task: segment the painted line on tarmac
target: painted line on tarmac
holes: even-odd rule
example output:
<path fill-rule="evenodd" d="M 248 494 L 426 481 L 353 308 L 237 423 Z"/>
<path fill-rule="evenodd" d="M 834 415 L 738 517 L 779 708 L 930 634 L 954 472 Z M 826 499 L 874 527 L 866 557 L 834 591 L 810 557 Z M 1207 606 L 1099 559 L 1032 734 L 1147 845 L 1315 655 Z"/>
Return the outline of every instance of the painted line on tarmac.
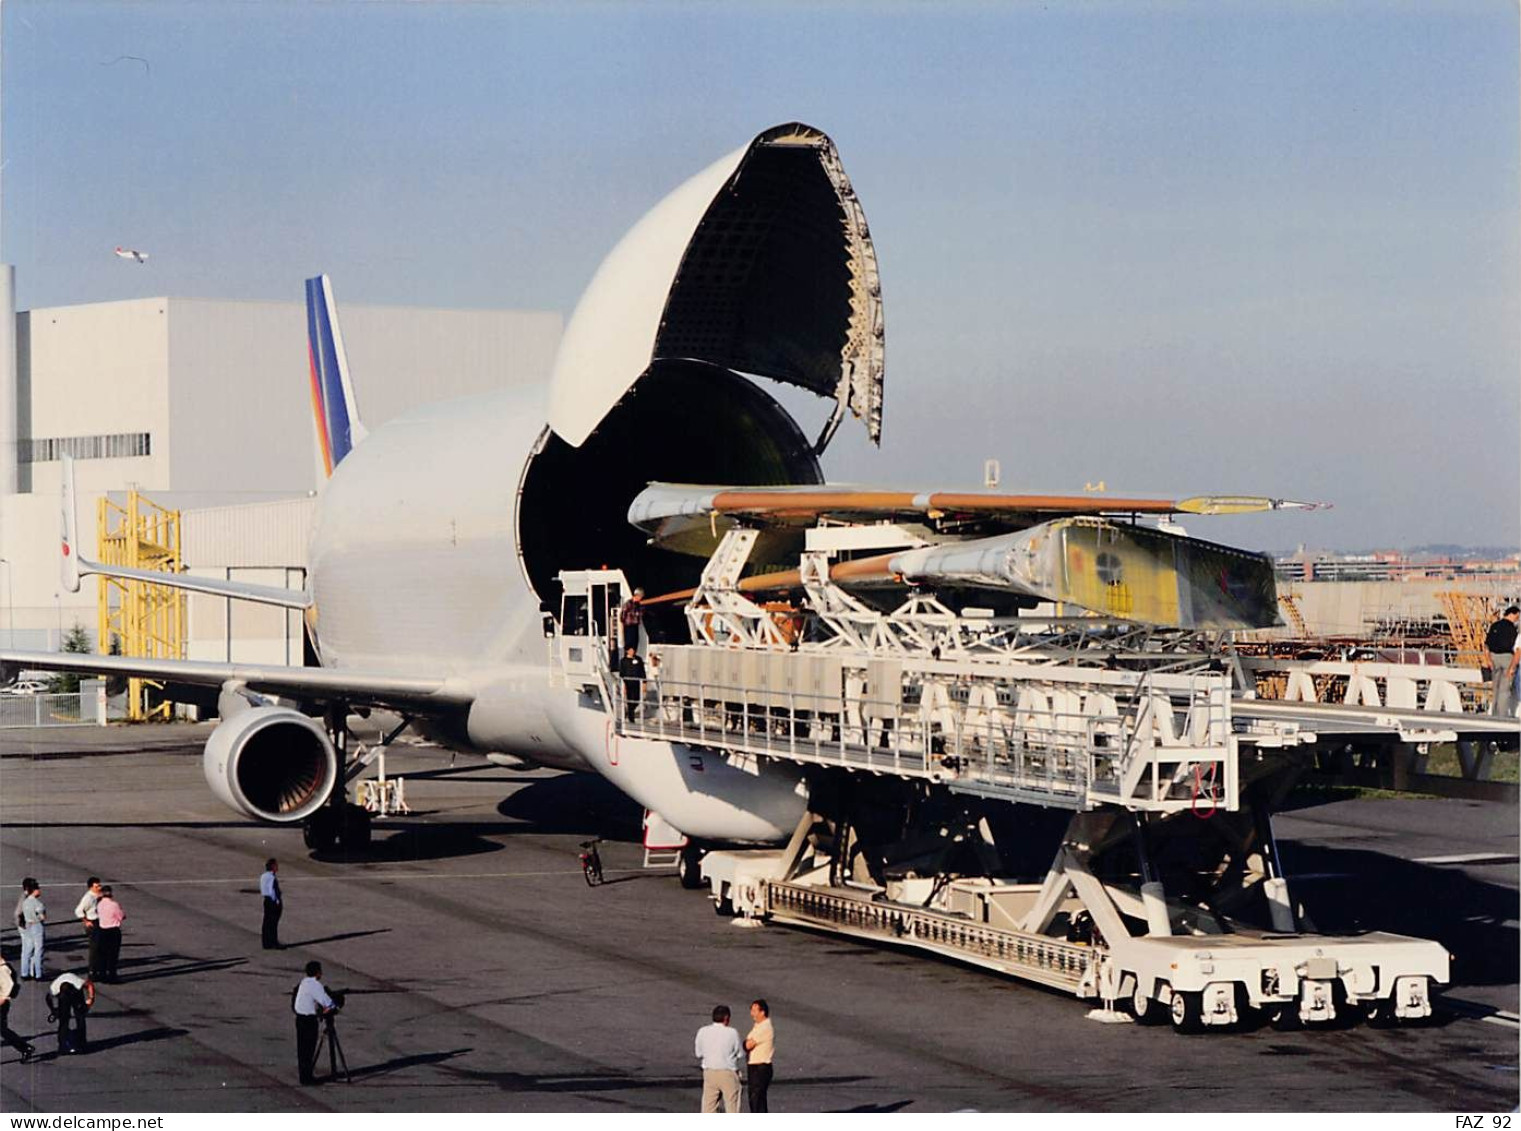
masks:
<path fill-rule="evenodd" d="M 1494 864 L 1506 864 L 1517 863 L 1521 858 L 1514 854 L 1486 853 L 1475 853 L 1415 858 L 1412 862 L 1431 865 Z"/>

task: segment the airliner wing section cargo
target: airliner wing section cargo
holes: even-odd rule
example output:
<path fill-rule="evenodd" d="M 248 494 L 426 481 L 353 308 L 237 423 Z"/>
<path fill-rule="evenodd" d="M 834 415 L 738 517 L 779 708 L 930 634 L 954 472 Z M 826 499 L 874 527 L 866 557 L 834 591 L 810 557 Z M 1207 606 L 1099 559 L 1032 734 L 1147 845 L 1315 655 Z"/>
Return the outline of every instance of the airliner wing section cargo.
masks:
<path fill-rule="evenodd" d="M 1317 704 L 1312 680 L 1289 681 L 1294 704 L 1265 704 L 1235 650 L 1233 630 L 1275 625 L 1279 601 L 1267 558 L 1185 535 L 1172 518 L 1314 506 L 1253 496 L 1145 497 L 878 489 L 824 485 L 818 457 L 850 415 L 879 441 L 885 352 L 878 263 L 863 211 L 830 138 L 797 122 L 768 130 L 677 188 L 638 223 L 598 269 L 568 324 L 547 388 L 506 390 L 420 408 L 365 434 L 327 279 L 308 281 L 309 377 L 323 483 L 301 592 L 132 573 L 78 558 L 69 475 L 64 476 L 64 584 L 101 572 L 301 609 L 318 668 L 287 668 L 4 651 L 0 661 L 25 667 L 129 674 L 218 687 L 221 718 L 202 759 L 210 788 L 227 805 L 265 821 L 303 824 L 312 847 L 368 841 L 368 818 L 346 795 L 364 764 L 345 723 L 351 709 L 386 705 L 431 738 L 519 763 L 599 773 L 691 843 L 681 855 L 683 883 L 707 883 L 718 910 L 925 949 L 1064 989 L 1144 1021 L 1168 1017 L 1180 1028 L 1230 1024 L 1251 1010 L 1318 1023 L 1352 1011 L 1407 1021 L 1428 1016 L 1450 964 L 1440 944 L 1394 935 L 1316 936 L 1289 888 L 1271 833 L 1271 810 L 1320 749 L 1362 747 L 1388 755 L 1434 742 L 1512 739 L 1515 722 L 1465 712 L 1456 675 L 1435 665 L 1416 678 L 1360 676 L 1346 705 Z M 828 420 L 811 440 L 765 382 L 815 393 Z"/>

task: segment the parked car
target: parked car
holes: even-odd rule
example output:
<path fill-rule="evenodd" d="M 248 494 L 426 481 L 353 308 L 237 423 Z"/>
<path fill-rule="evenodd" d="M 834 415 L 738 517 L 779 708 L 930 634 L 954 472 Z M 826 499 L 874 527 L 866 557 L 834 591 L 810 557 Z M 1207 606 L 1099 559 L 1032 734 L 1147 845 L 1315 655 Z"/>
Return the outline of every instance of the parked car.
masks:
<path fill-rule="evenodd" d="M 0 689 L 0 694 L 20 696 L 40 694 L 47 692 L 47 685 L 41 681 L 29 679 L 22 679 Z"/>

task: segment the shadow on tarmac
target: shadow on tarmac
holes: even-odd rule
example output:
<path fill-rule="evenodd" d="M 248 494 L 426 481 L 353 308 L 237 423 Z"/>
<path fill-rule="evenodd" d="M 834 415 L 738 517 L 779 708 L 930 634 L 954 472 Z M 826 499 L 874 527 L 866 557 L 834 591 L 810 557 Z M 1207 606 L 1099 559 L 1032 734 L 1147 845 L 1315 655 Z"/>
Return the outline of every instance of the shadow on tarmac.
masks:
<path fill-rule="evenodd" d="M 312 946 L 325 943 L 381 934 L 389 933 L 392 928 L 379 928 L 362 931 L 354 931 L 284 943 L 281 948 L 287 950 L 302 947 Z"/>
<path fill-rule="evenodd" d="M 350 1072 L 350 1076 L 357 1081 L 396 1072 L 413 1067 L 440 1063 L 471 1052 L 473 1048 L 467 1047 L 446 1052 L 417 1054 L 396 1058 L 379 1064 L 353 1068 Z"/>
<path fill-rule="evenodd" d="M 206 960 L 186 958 L 180 955 L 166 955 L 145 958 L 125 960 L 119 964 L 122 970 L 144 968 L 142 972 L 126 974 L 118 979 L 120 984 L 130 984 L 192 974 L 223 971 L 246 964 L 250 960 L 245 957 Z M 165 966 L 160 964 L 179 962 L 179 965 Z"/>
<path fill-rule="evenodd" d="M 309 859 L 324 863 L 375 862 L 406 862 L 471 856 L 501 851 L 503 846 L 487 838 L 487 834 L 499 835 L 512 830 L 498 823 L 470 822 L 466 823 L 393 825 L 388 823 L 385 828 L 397 830 L 382 839 L 375 839 L 365 850 L 350 850 L 339 846 L 330 851 L 309 853 Z"/>
<path fill-rule="evenodd" d="M 700 1094 L 702 1082 L 700 1073 L 696 1071 L 677 1076 L 652 1077 L 623 1075 L 612 1072 L 550 1073 L 539 1075 L 511 1072 L 487 1072 L 451 1066 L 445 1069 L 449 1074 L 475 1082 L 491 1084 L 506 1092 L 589 1093 L 632 1090 L 684 1088 Z M 871 1078 L 859 1075 L 788 1077 L 787 1083 L 825 1085 L 854 1084 Z"/>
<path fill-rule="evenodd" d="M 189 1030 L 181 1028 L 159 1027 L 109 1038 L 90 1040 L 87 1051 L 77 1055 L 81 1057 L 89 1057 L 124 1046 L 173 1038 L 189 1034 Z M 37 1063 L 66 1058 L 56 1050 L 34 1056 L 30 1063 Z"/>
<path fill-rule="evenodd" d="M 642 811 L 639 805 L 598 775 L 572 773 L 533 781 L 509 795 L 497 807 L 499 813 L 519 823 L 507 831 L 521 833 L 565 833 L 583 836 L 600 836 L 608 840 L 639 842 L 642 838 Z"/>
<path fill-rule="evenodd" d="M 1332 934 L 1376 930 L 1435 940 L 1453 953 L 1452 985 L 1512 985 L 1517 981 L 1521 935 L 1516 926 L 1517 894 L 1514 888 L 1479 880 L 1457 868 L 1417 863 L 1362 849 L 1339 848 L 1284 841 L 1279 844 L 1292 892 L 1304 903 L 1319 933 Z M 1306 873 L 1306 879 L 1295 880 L 1295 873 Z"/>

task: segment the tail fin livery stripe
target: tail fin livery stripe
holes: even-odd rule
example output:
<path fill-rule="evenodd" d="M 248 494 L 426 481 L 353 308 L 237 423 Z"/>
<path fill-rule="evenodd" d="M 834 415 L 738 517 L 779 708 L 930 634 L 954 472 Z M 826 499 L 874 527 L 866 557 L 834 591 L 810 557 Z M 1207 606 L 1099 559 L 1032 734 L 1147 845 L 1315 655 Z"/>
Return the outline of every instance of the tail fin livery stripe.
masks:
<path fill-rule="evenodd" d="M 319 470 L 324 477 L 330 476 L 334 465 L 328 422 L 326 399 L 324 393 L 320 359 L 321 355 L 318 321 L 318 304 L 316 300 L 320 278 L 306 280 L 306 301 L 308 328 L 310 386 L 315 429 L 316 433 Z"/>
<path fill-rule="evenodd" d="M 324 477 L 331 475 L 333 464 L 326 425 L 326 418 L 315 350 L 309 344 L 309 359 L 310 383 L 313 417 L 317 440 L 319 469 Z"/>
<path fill-rule="evenodd" d="M 324 473 L 329 475 L 365 434 L 359 421 L 329 281 L 326 276 L 319 276 L 306 281 L 310 366 L 314 415 L 318 433 L 319 453 Z"/>

